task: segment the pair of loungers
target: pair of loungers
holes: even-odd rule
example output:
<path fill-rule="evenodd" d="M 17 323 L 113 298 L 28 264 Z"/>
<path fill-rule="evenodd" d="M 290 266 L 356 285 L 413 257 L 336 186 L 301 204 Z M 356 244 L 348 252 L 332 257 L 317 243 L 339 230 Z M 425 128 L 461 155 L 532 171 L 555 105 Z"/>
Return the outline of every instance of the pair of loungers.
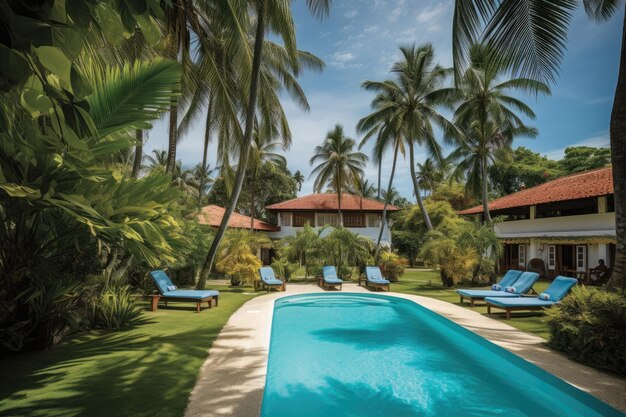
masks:
<path fill-rule="evenodd" d="M 540 310 L 544 308 L 550 307 L 560 302 L 578 281 L 574 278 L 557 276 L 544 292 L 535 297 L 527 297 L 523 295 L 530 291 L 532 287 L 539 277 L 538 274 L 531 272 L 523 272 L 515 270 L 509 270 L 499 283 L 492 286 L 492 290 L 477 290 L 463 289 L 457 290 L 461 298 L 461 303 L 465 299 L 469 299 L 473 307 L 475 300 L 484 300 L 487 304 L 489 315 L 492 308 L 501 309 L 506 312 L 506 318 L 510 319 L 512 311 L 519 311 Z"/>
<path fill-rule="evenodd" d="M 365 277 L 358 280 L 358 284 L 367 286 L 373 289 L 382 289 L 389 291 L 390 281 L 384 279 L 379 267 L 370 267 L 365 268 Z M 319 285 L 326 288 L 338 286 L 341 291 L 343 281 L 337 277 L 337 274 L 334 266 L 324 266 L 322 270 L 322 277 L 319 278 Z"/>
<path fill-rule="evenodd" d="M 166 306 L 168 301 L 183 302 L 196 302 L 196 312 L 200 312 L 202 303 L 206 302 L 209 308 L 211 308 L 214 300 L 216 308 L 218 304 L 219 291 L 210 290 L 182 290 L 177 288 L 172 282 L 168 275 L 163 270 L 154 270 L 150 274 L 159 293 L 151 296 L 151 310 L 156 312 L 159 301 L 164 301 Z"/>

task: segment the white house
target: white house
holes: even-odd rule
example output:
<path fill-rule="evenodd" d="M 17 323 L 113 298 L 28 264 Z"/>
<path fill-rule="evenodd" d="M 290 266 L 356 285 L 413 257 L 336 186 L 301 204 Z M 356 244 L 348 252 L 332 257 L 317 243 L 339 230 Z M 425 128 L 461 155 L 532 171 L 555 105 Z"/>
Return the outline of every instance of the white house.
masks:
<path fill-rule="evenodd" d="M 590 268 L 597 266 L 600 259 L 604 260 L 608 268 L 612 267 L 615 251 L 616 236 L 612 171 L 609 167 L 563 177 L 489 202 L 488 206 L 492 217 L 503 216 L 505 221 L 496 224 L 495 229 L 504 246 L 504 254 L 500 263 L 503 268 L 526 269 L 531 259 L 538 258 L 543 260 L 551 277 L 561 274 L 587 279 Z M 482 215 L 484 207 L 479 206 L 458 212 L 462 215 Z"/>
<path fill-rule="evenodd" d="M 266 210 L 277 214 L 277 224 L 280 230 L 273 232 L 268 232 L 268 236 L 275 238 L 281 238 L 296 234 L 297 231 L 302 230 L 305 224 L 309 224 L 316 229 L 326 226 L 336 226 L 340 224 L 338 209 L 338 199 L 337 194 L 324 193 L 326 194 L 313 194 L 267 206 Z M 341 207 L 344 227 L 350 231 L 377 241 L 381 223 L 384 204 L 378 201 L 349 194 L 341 194 Z M 388 245 L 391 241 L 391 235 L 387 224 L 385 224 L 381 241 Z M 387 209 L 389 213 L 397 211 L 397 207 L 388 204 Z M 326 229 L 323 234 L 330 233 L 330 229 Z"/>

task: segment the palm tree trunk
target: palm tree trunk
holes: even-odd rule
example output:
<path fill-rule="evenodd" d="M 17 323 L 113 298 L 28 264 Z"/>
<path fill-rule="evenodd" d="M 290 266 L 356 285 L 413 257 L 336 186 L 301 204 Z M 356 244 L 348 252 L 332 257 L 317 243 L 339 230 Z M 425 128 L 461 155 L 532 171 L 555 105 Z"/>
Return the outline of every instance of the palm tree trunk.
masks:
<path fill-rule="evenodd" d="M 611 118 L 610 128 L 611 153 L 614 188 L 614 200 L 616 223 L 616 250 L 612 276 L 607 284 L 611 287 L 626 289 L 626 14 L 623 27 L 620 63 L 618 78 Z"/>
<path fill-rule="evenodd" d="M 482 182 L 482 200 L 484 215 L 484 220 L 489 224 L 493 223 L 492 222 L 488 206 L 488 178 L 487 163 L 487 159 L 484 154 L 481 158 Z"/>
<path fill-rule="evenodd" d="M 375 262 L 378 263 L 379 257 L 380 245 L 384 229 L 386 224 L 387 208 L 389 198 L 385 198 L 383 209 L 383 213 L 375 252 Z M 393 185 L 393 180 L 394 178 L 397 159 L 399 147 L 399 138 L 395 143 L 393 162 L 387 190 L 387 197 L 390 195 Z"/>
<path fill-rule="evenodd" d="M 258 85 L 259 81 L 262 50 L 265 32 L 265 0 L 259 0 L 257 3 L 257 24 L 255 37 L 254 50 L 249 97 L 246 110 L 246 120 L 241 154 L 239 160 L 235 181 L 230 202 L 226 209 L 220 225 L 217 231 L 203 265 L 197 287 L 199 289 L 203 289 L 205 285 L 212 268 L 217 250 L 226 230 L 230 218 L 238 201 L 246 171 L 248 158 L 250 152 L 256 105 Z"/>
<path fill-rule="evenodd" d="M 207 110 L 207 115 L 206 119 L 204 140 L 203 155 L 201 176 L 200 180 L 199 201 L 198 203 L 200 208 L 202 205 L 202 201 L 204 189 L 206 182 L 207 178 L 205 178 L 207 167 L 208 150 L 208 146 L 210 141 L 211 133 L 212 104 L 213 104 L 212 96 L 210 95 Z"/>
<path fill-rule="evenodd" d="M 419 185 L 417 179 L 415 170 L 414 151 L 414 147 L 413 142 L 409 139 L 410 167 L 410 172 L 414 188 L 414 192 L 416 197 L 416 200 L 423 217 L 428 230 L 430 231 L 434 229 L 433 228 L 429 215 L 424 205 L 421 195 Z"/>
<path fill-rule="evenodd" d="M 177 132 L 178 125 L 177 121 L 178 109 L 176 102 L 170 107 L 169 124 L 169 130 L 168 151 L 166 167 L 166 172 L 172 174 L 174 171 L 176 163 Z"/>
<path fill-rule="evenodd" d="M 253 169 L 252 171 L 251 186 L 250 191 L 251 205 L 250 210 L 251 208 L 251 213 L 250 232 L 254 232 L 255 207 L 255 185 L 257 173 L 257 169 Z"/>
<path fill-rule="evenodd" d="M 378 175 L 377 182 L 378 180 L 377 189 L 377 199 L 380 200 L 381 194 L 381 176 L 382 166 L 382 162 L 379 162 L 378 167 Z"/>
<path fill-rule="evenodd" d="M 137 178 L 139 174 L 140 169 L 143 158 L 143 131 L 140 129 L 136 129 L 136 144 L 135 153 L 132 170 L 131 175 L 132 178 Z"/>

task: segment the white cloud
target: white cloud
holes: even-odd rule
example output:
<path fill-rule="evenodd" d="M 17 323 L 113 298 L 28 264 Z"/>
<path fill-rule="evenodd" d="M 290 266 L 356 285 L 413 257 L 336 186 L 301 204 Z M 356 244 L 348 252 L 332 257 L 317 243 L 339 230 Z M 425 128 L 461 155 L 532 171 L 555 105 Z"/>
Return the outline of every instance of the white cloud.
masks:
<path fill-rule="evenodd" d="M 329 60 L 329 64 L 333 66 L 341 69 L 348 68 L 354 68 L 360 66 L 359 64 L 351 63 L 357 57 L 354 53 L 350 51 L 338 51 L 333 54 Z"/>
<path fill-rule="evenodd" d="M 419 13 L 417 14 L 416 18 L 419 23 L 428 23 L 442 16 L 446 12 L 448 8 L 447 4 L 443 3 L 439 3 L 433 7 L 428 7 L 421 9 Z"/>

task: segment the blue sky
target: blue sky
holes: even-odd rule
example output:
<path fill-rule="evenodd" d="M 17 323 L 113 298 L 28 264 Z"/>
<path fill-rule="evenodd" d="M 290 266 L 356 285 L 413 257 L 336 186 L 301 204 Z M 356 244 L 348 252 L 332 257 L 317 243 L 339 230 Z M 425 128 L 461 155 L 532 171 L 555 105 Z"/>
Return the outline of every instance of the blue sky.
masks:
<path fill-rule="evenodd" d="M 399 56 L 398 45 L 433 43 L 439 64 L 451 66 L 451 28 L 453 0 L 335 0 L 330 18 L 320 22 L 310 16 L 303 0 L 298 0 L 293 4 L 299 49 L 310 51 L 327 62 L 324 73 L 306 73 L 299 79 L 311 106 L 311 112 L 304 112 L 286 98 L 283 102 L 293 134 L 293 145 L 286 153 L 290 171 L 300 170 L 307 177 L 301 195 L 312 192 L 313 179 L 307 179 L 311 168 L 308 162 L 315 146 L 322 142 L 327 131 L 337 123 L 344 125 L 347 134 L 359 140 L 355 130 L 356 122 L 368 113 L 372 94 L 362 90 L 360 86 L 363 80 L 382 80 L 389 77 L 389 68 Z M 529 124 L 538 128 L 539 136 L 535 139 L 519 139 L 514 146 L 524 146 L 553 158 L 560 158 L 565 147 L 575 145 L 608 146 L 608 132 L 612 100 L 617 78 L 623 8 L 611 21 L 599 24 L 589 20 L 581 8 L 574 16 L 569 34 L 568 49 L 556 85 L 552 86 L 552 95 L 547 97 L 528 97 L 524 100 L 533 108 L 538 117 Z M 203 131 L 201 122 L 181 140 L 177 151 L 185 166 L 193 166 L 201 160 Z M 167 148 L 167 117 L 157 123 L 149 134 L 146 150 Z M 413 200 L 408 161 L 400 160 L 394 185 L 406 198 Z M 376 167 L 370 163 L 366 172 L 367 179 L 376 182 Z M 386 183 L 391 164 L 389 156 L 383 165 L 383 183 Z M 420 153 L 416 158 L 420 161 L 426 157 Z M 214 155 L 214 146 L 209 150 L 210 156 Z"/>

